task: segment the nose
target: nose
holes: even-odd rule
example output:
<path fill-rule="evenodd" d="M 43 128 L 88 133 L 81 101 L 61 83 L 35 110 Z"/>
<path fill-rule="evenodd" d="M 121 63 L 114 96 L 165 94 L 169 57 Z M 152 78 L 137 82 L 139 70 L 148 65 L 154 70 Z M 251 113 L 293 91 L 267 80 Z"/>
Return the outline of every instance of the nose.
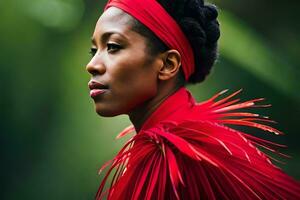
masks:
<path fill-rule="evenodd" d="M 95 76 L 96 75 L 101 75 L 105 73 L 106 69 L 106 68 L 101 58 L 97 54 L 90 60 L 91 61 L 87 64 L 86 69 L 90 74 Z"/>

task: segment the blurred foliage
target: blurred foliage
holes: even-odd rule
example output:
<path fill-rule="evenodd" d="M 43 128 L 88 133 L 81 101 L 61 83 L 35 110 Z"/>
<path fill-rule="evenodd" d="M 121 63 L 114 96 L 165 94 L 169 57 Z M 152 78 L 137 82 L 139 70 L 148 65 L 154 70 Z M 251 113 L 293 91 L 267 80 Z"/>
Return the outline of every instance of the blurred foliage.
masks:
<path fill-rule="evenodd" d="M 0 4 L 0 78 L 1 96 L 0 100 L 1 124 L 1 199 L 9 200 L 20 199 L 93 199 L 100 180 L 96 170 L 117 152 L 124 140 L 119 141 L 113 140 L 117 133 L 130 123 L 126 116 L 111 118 L 100 118 L 94 111 L 92 102 L 88 94 L 87 84 L 89 76 L 84 67 L 90 58 L 88 54 L 91 36 L 95 23 L 102 11 L 105 1 L 83 0 L 1 0 Z M 219 91 L 227 88 L 233 91 L 243 87 L 242 100 L 257 97 L 266 97 L 268 103 L 274 104 L 272 108 L 258 112 L 268 115 L 280 123 L 275 126 L 288 134 L 274 140 L 288 145 L 289 149 L 284 151 L 294 157 L 281 167 L 295 178 L 300 179 L 299 169 L 300 165 L 298 126 L 300 110 L 299 80 L 300 46 L 299 26 L 297 12 L 300 2 L 293 0 L 283 5 L 281 1 L 235 0 L 222 1 L 214 0 L 220 9 L 220 19 L 222 30 L 222 37 L 220 41 L 220 57 L 211 75 L 203 84 L 189 87 L 198 100 L 204 100 Z"/>

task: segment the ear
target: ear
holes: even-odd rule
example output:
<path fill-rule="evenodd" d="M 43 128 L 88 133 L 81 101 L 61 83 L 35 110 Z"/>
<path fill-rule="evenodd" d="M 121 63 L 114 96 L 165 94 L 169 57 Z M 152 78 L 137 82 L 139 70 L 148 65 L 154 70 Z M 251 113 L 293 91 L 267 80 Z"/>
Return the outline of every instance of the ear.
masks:
<path fill-rule="evenodd" d="M 176 50 L 172 49 L 167 51 L 162 54 L 163 64 L 160 69 L 158 75 L 159 80 L 168 80 L 176 76 L 181 66 L 181 57 L 180 53 Z"/>

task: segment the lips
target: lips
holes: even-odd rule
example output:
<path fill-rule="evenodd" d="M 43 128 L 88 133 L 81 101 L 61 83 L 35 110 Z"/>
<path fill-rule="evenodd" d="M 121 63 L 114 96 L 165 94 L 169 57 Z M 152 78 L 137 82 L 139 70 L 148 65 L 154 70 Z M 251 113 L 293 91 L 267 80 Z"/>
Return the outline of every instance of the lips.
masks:
<path fill-rule="evenodd" d="M 94 98 L 106 92 L 108 88 L 109 87 L 105 85 L 95 81 L 90 81 L 88 84 L 88 86 L 90 90 L 90 95 L 93 99 Z"/>

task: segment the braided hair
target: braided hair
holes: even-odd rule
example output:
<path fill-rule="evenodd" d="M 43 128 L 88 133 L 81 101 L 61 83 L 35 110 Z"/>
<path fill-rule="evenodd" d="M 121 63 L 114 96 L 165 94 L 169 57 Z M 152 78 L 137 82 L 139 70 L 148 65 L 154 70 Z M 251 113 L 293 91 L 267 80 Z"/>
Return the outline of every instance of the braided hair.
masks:
<path fill-rule="evenodd" d="M 185 81 L 182 70 L 179 78 L 183 84 L 196 83 L 202 82 L 209 73 L 217 58 L 217 44 L 220 34 L 219 24 L 217 20 L 218 14 L 216 6 L 209 4 L 204 4 L 204 0 L 157 0 L 161 5 L 179 25 L 189 41 L 193 49 L 195 60 L 195 72 L 190 76 L 189 80 Z M 149 55 L 153 56 L 165 51 L 169 48 L 151 31 L 145 26 L 135 19 L 132 26 L 133 30 L 147 38 L 148 50 Z"/>

